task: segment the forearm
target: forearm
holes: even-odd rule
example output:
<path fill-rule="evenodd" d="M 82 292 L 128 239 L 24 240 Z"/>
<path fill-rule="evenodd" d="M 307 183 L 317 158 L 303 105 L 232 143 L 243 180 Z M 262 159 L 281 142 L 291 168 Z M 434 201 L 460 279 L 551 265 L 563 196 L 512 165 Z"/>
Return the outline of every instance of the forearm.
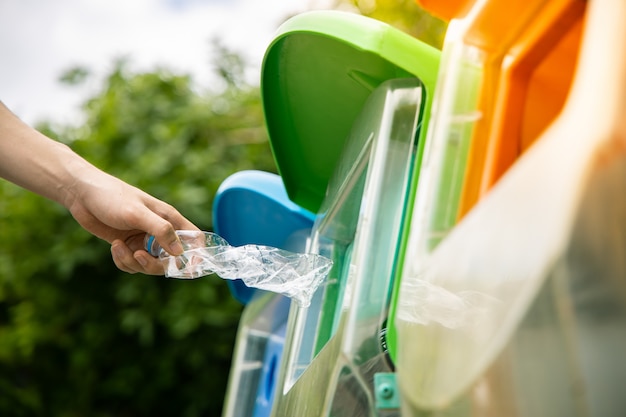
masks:
<path fill-rule="evenodd" d="M 65 145 L 52 140 L 25 124 L 0 102 L 0 176 L 14 183 L 50 199 L 58 202 L 67 207 L 73 198 L 71 191 L 81 171 L 89 170 L 94 168 Z"/>
<path fill-rule="evenodd" d="M 0 102 L 0 177 L 64 205 L 84 229 L 112 244 L 113 260 L 119 268 L 128 272 L 141 272 L 162 275 L 163 270 L 160 262 L 143 250 L 143 241 L 146 234 L 154 235 L 163 248 L 170 253 L 178 255 L 183 252 L 183 248 L 174 230 L 198 230 L 195 226 L 170 205 L 104 172 L 87 162 L 65 145 L 50 139 L 23 123 Z"/>

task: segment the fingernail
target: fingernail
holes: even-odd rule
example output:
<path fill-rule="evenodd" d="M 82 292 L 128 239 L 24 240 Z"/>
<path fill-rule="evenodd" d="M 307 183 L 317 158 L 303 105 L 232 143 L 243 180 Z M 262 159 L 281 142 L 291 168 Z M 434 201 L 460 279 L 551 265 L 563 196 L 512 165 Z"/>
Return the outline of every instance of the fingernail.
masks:
<path fill-rule="evenodd" d="M 113 246 L 111 249 L 115 257 L 120 258 L 121 258 L 124 256 L 125 252 L 123 248 L 119 246 Z"/>
<path fill-rule="evenodd" d="M 143 267 L 147 266 L 147 260 L 142 256 L 139 255 L 135 257 L 135 258 L 139 264 Z"/>

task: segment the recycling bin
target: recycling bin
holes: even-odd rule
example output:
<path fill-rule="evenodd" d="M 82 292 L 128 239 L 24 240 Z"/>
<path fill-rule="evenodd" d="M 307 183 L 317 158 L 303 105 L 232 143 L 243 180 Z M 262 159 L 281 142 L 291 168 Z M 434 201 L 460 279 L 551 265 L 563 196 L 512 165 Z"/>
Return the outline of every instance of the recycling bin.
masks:
<path fill-rule="evenodd" d="M 264 58 L 261 89 L 268 133 L 284 190 L 281 206 L 298 208 L 310 214 L 310 233 L 300 238 L 301 250 L 332 258 L 334 266 L 307 309 L 265 293 L 251 295 L 242 317 L 224 416 L 381 417 L 456 416 L 621 416 L 626 408 L 621 388 L 626 381 L 626 367 L 621 357 L 626 348 L 626 201 L 623 191 L 626 185 L 626 100 L 626 6 L 622 0 L 484 1 L 420 1 L 434 13 L 451 20 L 439 61 L 439 52 L 377 21 L 340 12 L 311 12 L 290 19 L 279 30 Z"/>

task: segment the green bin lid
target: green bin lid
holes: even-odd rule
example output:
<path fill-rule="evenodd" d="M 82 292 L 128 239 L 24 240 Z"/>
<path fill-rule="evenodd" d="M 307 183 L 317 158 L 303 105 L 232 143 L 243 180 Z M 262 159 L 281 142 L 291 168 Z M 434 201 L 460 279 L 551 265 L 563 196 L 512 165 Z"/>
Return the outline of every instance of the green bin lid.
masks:
<path fill-rule="evenodd" d="M 371 92 L 384 81 L 395 78 L 418 77 L 425 87 L 428 107 L 432 97 L 439 60 L 439 51 L 406 34 L 382 22 L 359 15 L 336 11 L 314 11 L 295 16 L 282 25 L 266 52 L 262 66 L 261 91 L 268 133 L 275 160 L 290 199 L 297 204 L 313 212 L 317 212 L 324 197 L 327 186 L 353 122 Z"/>

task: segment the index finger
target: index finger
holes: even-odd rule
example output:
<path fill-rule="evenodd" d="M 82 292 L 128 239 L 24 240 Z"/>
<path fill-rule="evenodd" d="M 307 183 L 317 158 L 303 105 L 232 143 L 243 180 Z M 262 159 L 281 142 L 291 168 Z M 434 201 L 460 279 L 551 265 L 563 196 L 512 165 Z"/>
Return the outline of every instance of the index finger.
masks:
<path fill-rule="evenodd" d="M 136 219 L 137 224 L 133 226 L 153 236 L 161 247 L 169 253 L 175 255 L 179 255 L 183 253 L 183 247 L 179 238 L 176 233 L 176 230 L 199 230 L 195 225 L 188 220 L 172 207 L 166 204 L 161 202 L 162 206 L 158 212 L 154 210 L 147 210 L 142 217 Z"/>

